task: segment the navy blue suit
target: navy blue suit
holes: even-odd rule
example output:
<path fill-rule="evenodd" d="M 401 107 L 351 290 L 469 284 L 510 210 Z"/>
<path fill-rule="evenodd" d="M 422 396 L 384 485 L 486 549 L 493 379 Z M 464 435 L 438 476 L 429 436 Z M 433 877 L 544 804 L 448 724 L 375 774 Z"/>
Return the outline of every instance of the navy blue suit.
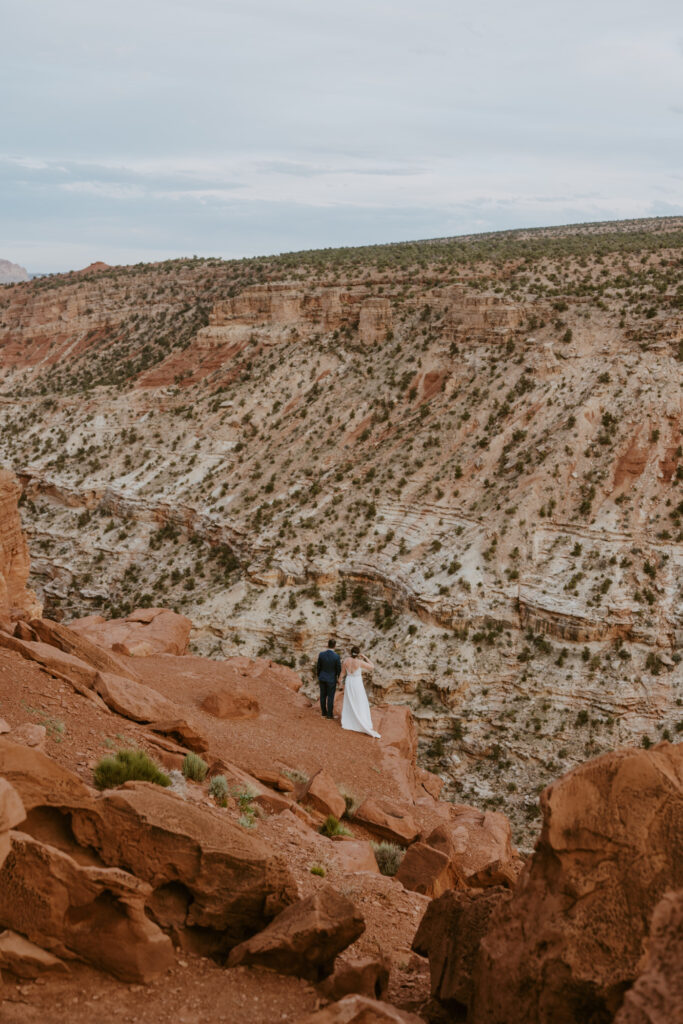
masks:
<path fill-rule="evenodd" d="M 333 649 L 329 648 L 319 653 L 316 667 L 320 690 L 320 702 L 322 715 L 329 718 L 333 718 L 334 701 L 337 684 L 341 671 L 341 659 Z"/>

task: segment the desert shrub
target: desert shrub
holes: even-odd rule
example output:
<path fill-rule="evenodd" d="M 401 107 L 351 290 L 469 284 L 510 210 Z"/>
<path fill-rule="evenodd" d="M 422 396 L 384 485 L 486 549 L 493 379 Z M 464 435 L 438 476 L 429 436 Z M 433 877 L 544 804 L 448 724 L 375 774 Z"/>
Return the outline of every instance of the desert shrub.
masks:
<path fill-rule="evenodd" d="M 338 836 L 349 836 L 353 834 L 343 825 L 339 821 L 334 815 L 330 814 L 326 819 L 320 829 L 320 833 L 329 837 Z"/>
<path fill-rule="evenodd" d="M 221 806 L 225 807 L 227 803 L 228 789 L 228 785 L 225 776 L 221 775 L 216 775 L 211 778 L 208 791 L 210 796 Z"/>
<path fill-rule="evenodd" d="M 148 781 L 166 787 L 171 786 L 171 780 L 143 750 L 118 750 L 114 757 L 102 758 L 94 769 L 94 783 L 97 789 L 102 790 L 118 786 L 127 781 L 133 780 Z"/>
<path fill-rule="evenodd" d="M 313 864 L 310 869 L 310 873 L 316 875 L 320 877 L 326 877 L 326 870 L 323 866 L 318 864 Z"/>
<path fill-rule="evenodd" d="M 305 785 L 309 782 L 309 776 L 305 773 L 297 769 L 283 769 L 282 774 L 296 784 Z"/>
<path fill-rule="evenodd" d="M 393 843 L 385 841 L 378 842 L 380 843 L 373 842 L 372 847 L 381 873 L 385 875 L 392 876 L 396 874 L 403 858 L 405 852 L 403 848 Z"/>
<path fill-rule="evenodd" d="M 203 782 L 208 770 L 208 764 L 197 754 L 193 752 L 189 752 L 185 757 L 183 761 L 182 768 L 183 775 L 187 778 L 199 782 Z"/>
<path fill-rule="evenodd" d="M 234 789 L 231 794 L 236 799 L 241 815 L 239 822 L 243 827 L 251 828 L 255 826 L 256 822 L 256 809 L 253 804 L 256 794 L 248 788 L 242 790 Z"/>

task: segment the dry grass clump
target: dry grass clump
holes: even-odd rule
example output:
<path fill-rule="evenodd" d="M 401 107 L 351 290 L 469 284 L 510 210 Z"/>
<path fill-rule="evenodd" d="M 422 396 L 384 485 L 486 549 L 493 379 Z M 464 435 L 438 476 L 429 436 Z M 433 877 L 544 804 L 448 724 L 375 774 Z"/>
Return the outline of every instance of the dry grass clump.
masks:
<path fill-rule="evenodd" d="M 208 764 L 197 754 L 193 752 L 189 752 L 185 757 L 183 761 L 182 768 L 183 775 L 187 778 L 197 782 L 202 782 L 206 776 L 208 769 Z"/>
<path fill-rule="evenodd" d="M 224 807 L 227 805 L 228 789 L 228 785 L 225 776 L 221 775 L 216 775 L 211 778 L 209 785 L 208 793 L 216 802 L 220 806 Z"/>
<path fill-rule="evenodd" d="M 102 758 L 94 769 L 94 783 L 97 789 L 103 790 L 113 788 L 131 780 L 148 781 L 166 787 L 171 786 L 171 780 L 143 750 L 119 750 L 114 757 Z"/>
<path fill-rule="evenodd" d="M 339 836 L 351 836 L 352 834 L 334 815 L 330 814 L 326 819 L 320 829 L 320 833 L 328 837 Z"/>
<path fill-rule="evenodd" d="M 385 875 L 392 876 L 397 872 L 406 851 L 396 844 L 385 841 L 377 843 L 373 842 L 371 843 L 380 872 Z"/>

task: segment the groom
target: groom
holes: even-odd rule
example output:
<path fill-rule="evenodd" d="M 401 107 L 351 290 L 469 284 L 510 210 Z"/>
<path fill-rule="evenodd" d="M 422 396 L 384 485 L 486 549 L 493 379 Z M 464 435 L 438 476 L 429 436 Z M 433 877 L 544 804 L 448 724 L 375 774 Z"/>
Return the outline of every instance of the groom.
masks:
<path fill-rule="evenodd" d="M 322 716 L 329 719 L 333 719 L 334 699 L 338 681 L 341 671 L 341 660 L 335 650 L 336 643 L 334 639 L 329 639 L 327 649 L 319 653 L 316 668 L 320 691 L 320 701 Z"/>

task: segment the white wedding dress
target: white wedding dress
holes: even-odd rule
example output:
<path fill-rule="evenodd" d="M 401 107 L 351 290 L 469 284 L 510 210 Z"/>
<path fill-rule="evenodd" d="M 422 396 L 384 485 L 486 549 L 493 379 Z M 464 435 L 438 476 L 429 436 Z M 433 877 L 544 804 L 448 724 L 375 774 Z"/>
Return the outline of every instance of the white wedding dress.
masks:
<path fill-rule="evenodd" d="M 365 733 L 379 739 L 380 735 L 373 727 L 369 703 L 364 688 L 361 670 L 359 666 L 354 672 L 347 672 L 344 683 L 345 687 L 342 711 L 341 724 L 343 729 Z"/>

